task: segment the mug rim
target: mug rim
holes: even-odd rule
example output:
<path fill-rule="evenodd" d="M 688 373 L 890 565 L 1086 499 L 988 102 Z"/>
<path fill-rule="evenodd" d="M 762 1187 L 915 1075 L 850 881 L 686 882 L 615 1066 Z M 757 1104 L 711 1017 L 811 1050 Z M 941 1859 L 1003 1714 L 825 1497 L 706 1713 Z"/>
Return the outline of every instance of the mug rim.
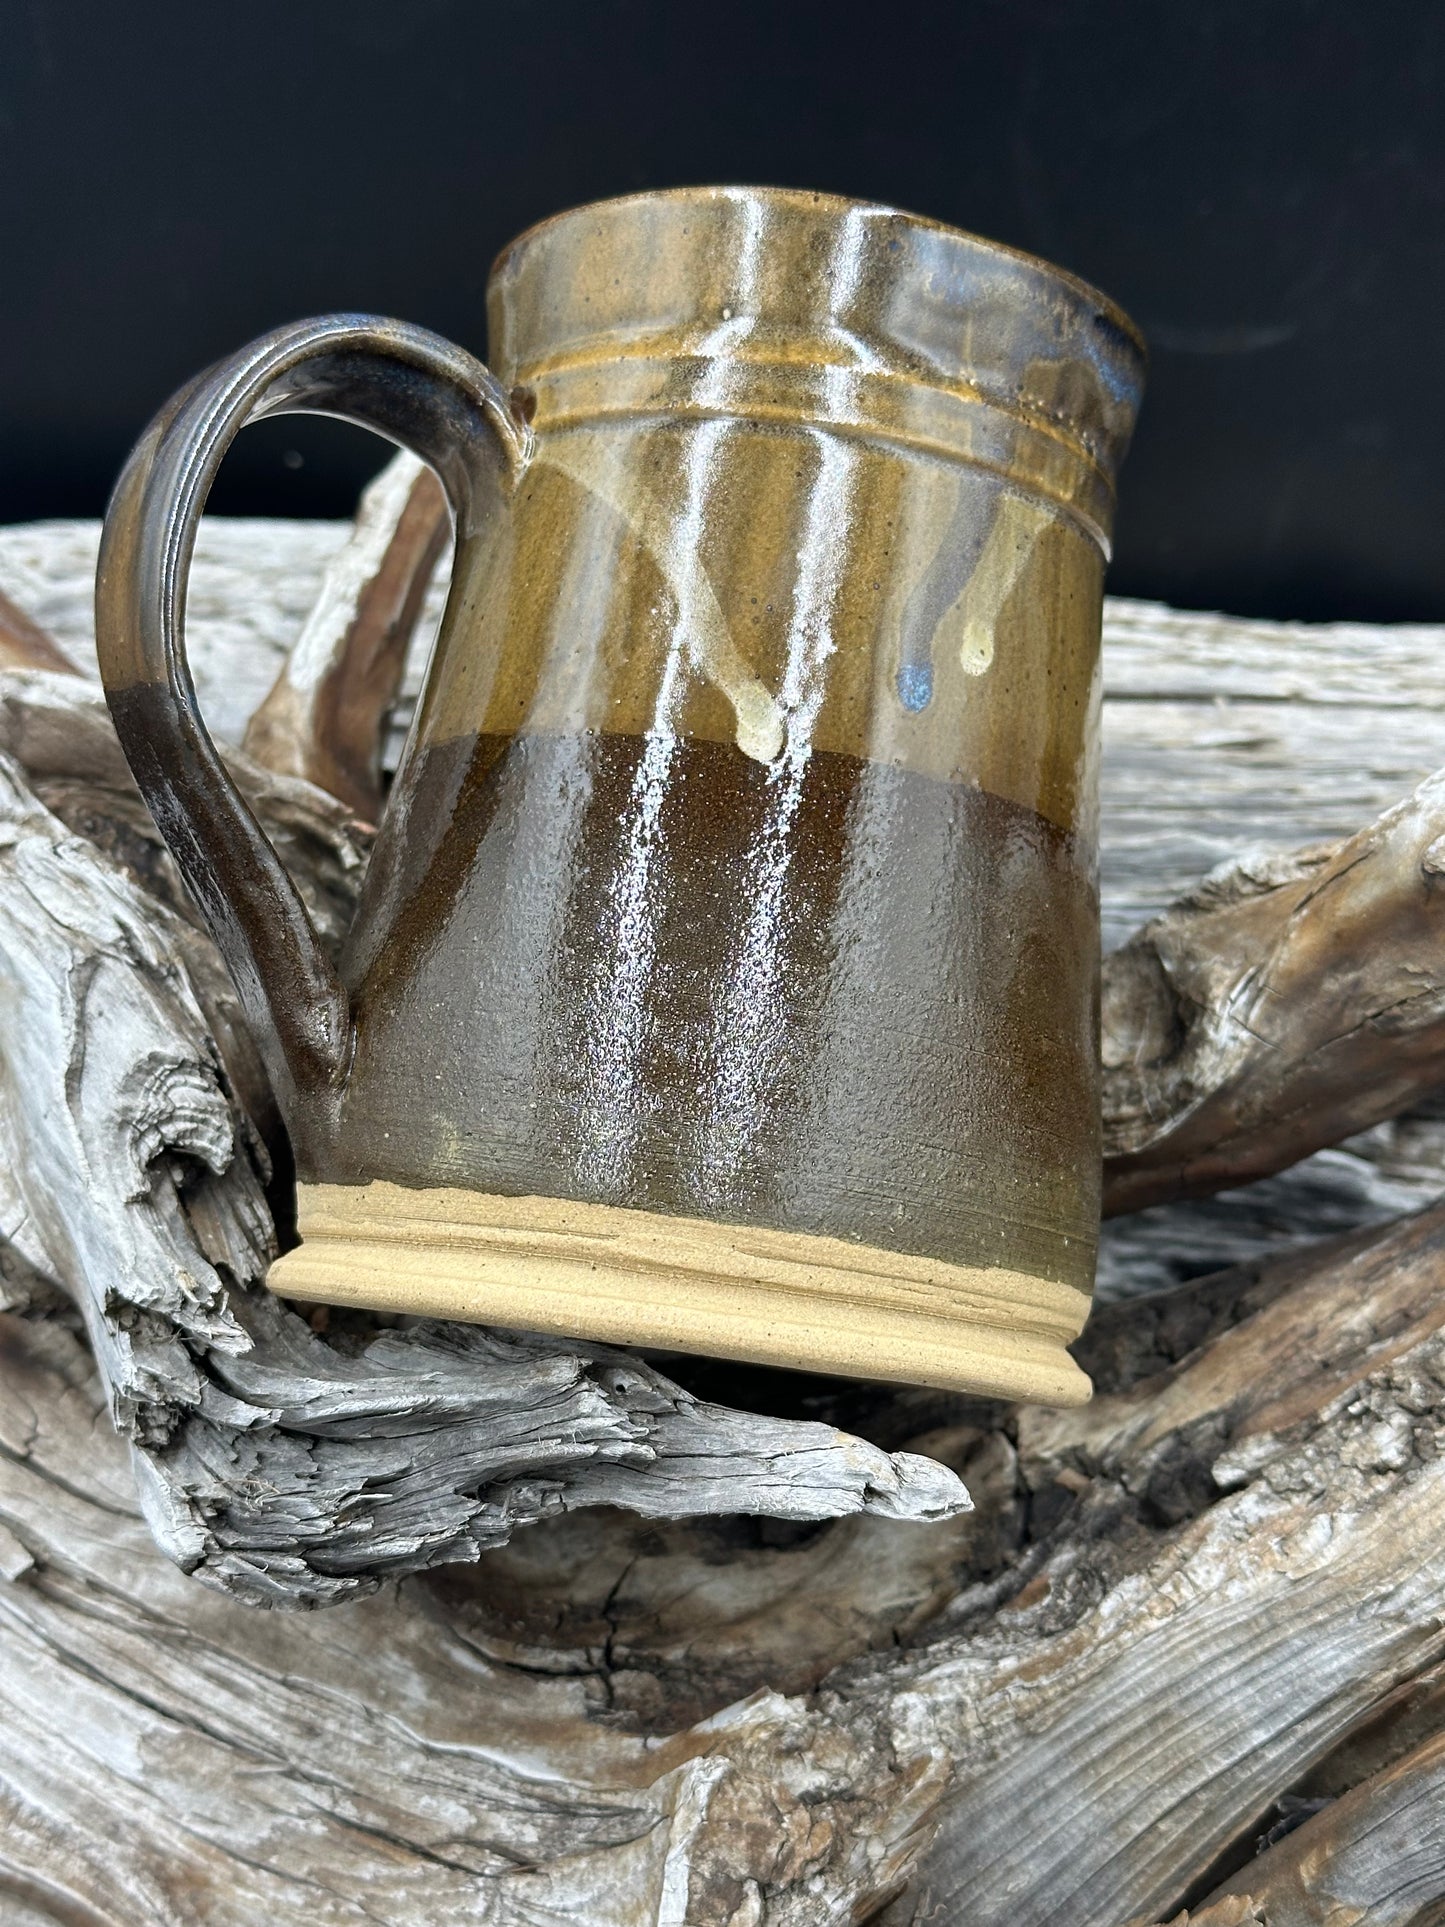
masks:
<path fill-rule="evenodd" d="M 1128 337 L 1147 364 L 1149 347 L 1140 327 L 1119 303 L 1085 278 L 1040 255 L 958 226 L 885 203 L 821 190 L 738 183 L 712 183 L 639 190 L 624 195 L 606 196 L 560 209 L 529 225 L 501 248 L 491 262 L 487 277 L 488 289 L 508 261 L 552 227 L 585 214 L 657 202 L 692 202 L 699 205 L 725 197 L 748 196 L 777 204 L 810 205 L 835 213 L 862 211 L 905 222 L 916 229 L 933 232 L 1008 259 L 1064 284 L 1087 302 L 1096 306 Z"/>

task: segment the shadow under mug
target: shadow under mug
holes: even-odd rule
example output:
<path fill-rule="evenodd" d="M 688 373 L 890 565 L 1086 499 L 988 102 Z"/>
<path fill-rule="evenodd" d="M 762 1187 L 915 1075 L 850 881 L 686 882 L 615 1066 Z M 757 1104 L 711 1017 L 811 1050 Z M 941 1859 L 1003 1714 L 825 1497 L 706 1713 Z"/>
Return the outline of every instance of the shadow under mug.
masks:
<path fill-rule="evenodd" d="M 1138 334 L 1104 297 L 1043 262 L 890 209 L 794 191 L 719 189 L 647 194 L 563 213 L 515 241 L 493 268 L 488 312 L 496 373 L 423 329 L 343 315 L 278 330 L 194 381 L 150 425 L 120 479 L 108 513 L 97 587 L 100 661 L 116 725 L 139 784 L 233 972 L 295 1146 L 302 1242 L 269 1275 L 281 1294 L 1067 1404 L 1090 1390 L 1065 1348 L 1087 1315 L 1098 1227 L 1096 768 L 1100 616 L 1116 472 L 1134 422 L 1144 365 Z M 228 444 L 245 421 L 288 410 L 331 413 L 374 428 L 431 462 L 446 488 L 457 531 L 452 587 L 424 690 L 343 954 L 334 964 L 198 718 L 182 640 L 186 576 L 204 498 Z"/>

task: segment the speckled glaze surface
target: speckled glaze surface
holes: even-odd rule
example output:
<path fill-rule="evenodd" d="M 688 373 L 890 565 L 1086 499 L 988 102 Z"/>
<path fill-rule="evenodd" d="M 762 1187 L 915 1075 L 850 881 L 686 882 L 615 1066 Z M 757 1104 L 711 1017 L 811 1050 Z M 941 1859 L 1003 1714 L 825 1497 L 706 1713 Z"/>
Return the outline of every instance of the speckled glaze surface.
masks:
<path fill-rule="evenodd" d="M 637 1303 L 592 1334 L 994 1389 L 954 1324 L 1030 1324 L 1010 1279 L 1040 1281 L 1057 1350 L 1083 1319 L 1097 1233 L 1095 776 L 1098 628 L 1116 477 L 1143 377 L 1139 338 L 1104 298 L 1045 264 L 898 212 L 803 193 L 718 189 L 643 196 L 571 211 L 529 232 L 494 267 L 489 314 L 494 374 L 422 331 L 345 316 L 279 332 L 191 386 L 148 433 L 116 491 L 99 576 L 101 656 L 117 724 L 147 796 L 216 929 L 263 1040 L 298 1154 L 305 1244 L 278 1266 L 277 1289 L 344 1297 L 348 1238 L 362 1299 L 565 1329 L 568 1264 L 581 1279 L 596 1241 L 656 1217 L 694 1240 L 712 1289 L 759 1291 L 736 1231 L 794 1238 L 788 1297 L 722 1322 L 704 1307 L 682 1333 L 639 1259 L 617 1273 Z M 220 454 L 244 419 L 285 407 L 319 407 L 376 425 L 436 464 L 457 514 L 455 580 L 434 661 L 338 973 L 322 957 L 281 868 L 214 761 L 183 682 L 179 608 L 194 521 Z M 838 1240 L 860 1247 L 914 1335 L 890 1357 L 887 1323 L 852 1351 L 806 1338 L 840 1314 Z M 535 1200 L 562 1267 L 546 1307 L 526 1299 L 528 1256 L 516 1254 L 505 1307 L 475 1289 L 515 1217 L 486 1201 Z M 451 1193 L 468 1231 L 438 1272 L 436 1226 Z M 1079 1396 L 1064 1364 L 1023 1383 L 1022 1395 Z M 397 1233 L 369 1272 L 357 1254 L 378 1236 L 378 1198 Z"/>

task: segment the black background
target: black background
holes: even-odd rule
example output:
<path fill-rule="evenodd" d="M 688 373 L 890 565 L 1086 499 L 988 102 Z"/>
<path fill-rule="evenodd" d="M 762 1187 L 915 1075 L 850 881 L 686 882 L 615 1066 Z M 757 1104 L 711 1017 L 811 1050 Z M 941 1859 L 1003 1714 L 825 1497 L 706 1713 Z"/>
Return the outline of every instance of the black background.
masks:
<path fill-rule="evenodd" d="M 899 204 L 1041 253 L 1095 281 L 1132 311 L 1152 342 L 1150 395 L 1125 481 L 1114 589 L 1194 606 L 1308 617 L 1445 619 L 1445 379 L 1445 9 L 1437 0 L 1050 4 L 657 4 L 655 0 L 377 0 L 136 4 L 0 0 L 0 520 L 98 513 L 123 453 L 153 410 L 188 374 L 278 322 L 334 308 L 377 309 L 421 322 L 482 349 L 485 274 L 498 246 L 534 220 L 576 201 L 663 184 L 736 180 L 816 187 Z M 384 451 L 356 430 L 293 419 L 250 430 L 229 459 L 212 506 L 235 513 L 344 514 Z"/>

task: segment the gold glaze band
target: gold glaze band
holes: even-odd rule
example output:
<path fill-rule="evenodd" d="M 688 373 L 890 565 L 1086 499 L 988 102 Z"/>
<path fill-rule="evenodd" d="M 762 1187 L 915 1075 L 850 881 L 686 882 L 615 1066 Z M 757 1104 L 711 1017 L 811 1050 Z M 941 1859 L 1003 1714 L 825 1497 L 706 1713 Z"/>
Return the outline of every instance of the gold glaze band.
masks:
<path fill-rule="evenodd" d="M 734 419 L 793 429 L 821 429 L 986 469 L 1014 488 L 1047 501 L 1074 520 L 1109 559 L 1114 508 L 1113 482 L 1085 448 L 1056 426 L 966 386 L 947 387 L 905 375 L 834 364 L 749 362 L 738 358 L 673 354 L 655 359 L 638 357 L 523 370 L 519 378 L 536 401 L 531 425 L 540 436 L 621 419 L 693 420 Z"/>
<path fill-rule="evenodd" d="M 537 1197 L 505 1197 L 456 1188 L 413 1189 L 379 1181 L 362 1186 L 299 1185 L 300 1246 L 272 1265 L 267 1285 L 283 1297 L 483 1323 L 624 1345 L 706 1354 L 784 1368 L 897 1381 L 1056 1405 L 1080 1405 L 1092 1387 L 1064 1347 L 1082 1329 L 1090 1299 L 1072 1287 L 1019 1272 L 954 1265 L 821 1237 Z"/>

